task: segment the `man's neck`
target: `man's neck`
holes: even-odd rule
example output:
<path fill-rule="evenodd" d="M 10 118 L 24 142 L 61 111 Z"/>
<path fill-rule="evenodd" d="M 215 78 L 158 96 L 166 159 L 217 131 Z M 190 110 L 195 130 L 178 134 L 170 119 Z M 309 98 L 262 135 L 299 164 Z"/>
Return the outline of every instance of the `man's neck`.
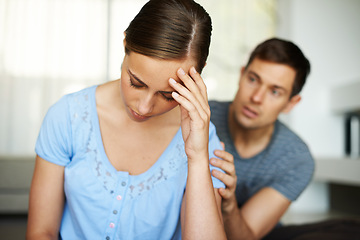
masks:
<path fill-rule="evenodd" d="M 270 142 L 274 129 L 275 123 L 264 127 L 258 128 L 249 129 L 244 127 L 237 122 L 235 118 L 233 109 L 231 104 L 229 110 L 228 121 L 231 137 L 239 155 L 243 158 L 249 158 L 253 157 L 258 154 L 266 148 Z"/>

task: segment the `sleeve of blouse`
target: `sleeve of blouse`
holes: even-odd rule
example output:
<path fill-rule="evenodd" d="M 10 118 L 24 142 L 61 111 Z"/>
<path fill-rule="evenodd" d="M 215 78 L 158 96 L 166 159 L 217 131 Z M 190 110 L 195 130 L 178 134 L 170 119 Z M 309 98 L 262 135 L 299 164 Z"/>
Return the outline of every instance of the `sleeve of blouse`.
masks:
<path fill-rule="evenodd" d="M 216 130 L 214 125 L 210 121 L 209 134 L 209 159 L 216 157 L 214 154 L 214 150 L 218 149 L 222 149 L 222 147 L 219 139 L 217 135 L 216 134 Z M 211 175 L 214 188 L 225 188 L 225 184 L 218 179 L 212 176 Z M 220 169 L 209 164 L 210 168 L 210 172 L 211 171 L 214 169 L 224 172 Z"/>
<path fill-rule="evenodd" d="M 60 100 L 50 107 L 42 123 L 35 147 L 35 151 L 37 155 L 46 160 L 53 163 L 63 166 L 67 165 L 70 161 L 72 156 L 71 137 L 71 121 L 70 121 L 68 104 L 66 95 L 60 99 Z"/>

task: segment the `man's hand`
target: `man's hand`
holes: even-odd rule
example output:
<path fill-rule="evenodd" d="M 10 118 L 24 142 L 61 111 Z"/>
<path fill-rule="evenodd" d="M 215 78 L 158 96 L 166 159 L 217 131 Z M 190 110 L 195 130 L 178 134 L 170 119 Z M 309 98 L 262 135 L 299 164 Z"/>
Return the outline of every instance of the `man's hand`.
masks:
<path fill-rule="evenodd" d="M 226 189 L 219 189 L 219 192 L 223 199 L 222 202 L 222 209 L 224 224 L 228 239 L 247 239 L 260 239 L 266 235 L 278 222 L 289 206 L 291 202 L 279 192 L 274 189 L 268 187 L 261 189 L 253 196 L 240 208 L 238 208 L 235 192 L 237 181 L 237 179 L 233 156 L 229 153 L 223 150 L 216 150 L 214 153 L 217 158 L 212 158 L 210 161 L 212 165 L 223 170 L 225 173 L 219 171 L 213 170 L 212 175 L 222 181 L 226 185 Z"/>
<path fill-rule="evenodd" d="M 211 158 L 210 161 L 212 165 L 221 169 L 225 172 L 224 173 L 220 171 L 214 170 L 212 171 L 212 175 L 221 181 L 226 185 L 226 189 L 220 187 L 219 192 L 223 199 L 222 204 L 222 210 L 224 214 L 234 210 L 234 208 L 237 208 L 237 203 L 235 195 L 235 191 L 237 182 L 237 178 L 234 164 L 234 160 L 233 155 L 223 150 L 215 150 L 214 153 L 218 158 Z M 223 143 L 222 142 L 223 148 L 225 148 Z"/>

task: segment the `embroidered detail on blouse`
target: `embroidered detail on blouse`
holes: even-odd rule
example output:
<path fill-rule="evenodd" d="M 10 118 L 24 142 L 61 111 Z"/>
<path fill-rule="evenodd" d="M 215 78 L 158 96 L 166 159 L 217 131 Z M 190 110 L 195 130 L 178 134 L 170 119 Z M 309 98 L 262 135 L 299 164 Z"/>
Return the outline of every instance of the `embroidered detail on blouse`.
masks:
<path fill-rule="evenodd" d="M 74 137 L 79 137 L 79 139 L 85 139 L 85 154 L 88 155 L 87 159 L 93 159 L 90 162 L 90 166 L 94 174 L 102 185 L 105 190 L 111 194 L 113 194 L 115 188 L 116 178 L 113 177 L 110 171 L 106 170 L 98 150 L 96 135 L 94 131 L 93 124 L 97 124 L 92 122 L 92 116 L 91 105 L 92 107 L 91 99 L 88 94 L 81 95 L 76 93 L 71 100 L 77 104 L 70 104 L 73 108 L 71 123 L 76 126 L 74 128 L 76 132 L 74 133 Z"/>
<path fill-rule="evenodd" d="M 147 191 L 151 190 L 158 184 L 162 182 L 167 180 L 170 175 L 174 174 L 185 164 L 187 164 L 187 159 L 184 153 L 184 145 L 182 142 L 178 142 L 175 148 L 168 157 L 163 163 L 161 167 L 159 167 L 153 175 L 146 179 L 134 185 L 129 185 L 129 193 L 128 193 L 131 198 L 134 198 L 141 195 Z"/>
<path fill-rule="evenodd" d="M 110 195 L 114 194 L 119 181 L 117 175 L 112 173 L 114 171 L 106 168 L 109 167 L 103 162 L 107 159 L 103 159 L 98 148 L 99 147 L 94 129 L 94 125 L 97 124 L 92 122 L 93 118 L 92 114 L 98 114 L 91 109 L 92 103 L 88 101 L 92 101 L 88 94 L 81 95 L 76 93 L 70 101 L 77 103 L 72 105 L 73 109 L 71 122 L 75 127 L 74 137 L 85 140 L 84 144 L 85 148 L 84 154 L 89 155 L 85 159 L 90 159 L 89 166 L 91 168 L 94 175 L 103 187 Z M 173 175 L 187 164 L 187 157 L 184 150 L 184 144 L 181 137 L 176 144 L 165 157 L 168 159 L 163 159 L 161 165 L 157 167 L 152 175 L 146 179 L 140 179 L 135 176 L 128 189 L 128 195 L 132 198 L 139 196 L 146 192 L 151 190 L 158 184 L 166 180 Z"/>

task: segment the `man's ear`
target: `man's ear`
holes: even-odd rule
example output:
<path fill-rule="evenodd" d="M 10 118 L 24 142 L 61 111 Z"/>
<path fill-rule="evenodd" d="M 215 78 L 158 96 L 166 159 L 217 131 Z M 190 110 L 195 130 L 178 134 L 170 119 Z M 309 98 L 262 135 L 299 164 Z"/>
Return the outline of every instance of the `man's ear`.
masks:
<path fill-rule="evenodd" d="M 293 107 L 299 103 L 301 99 L 301 96 L 300 95 L 296 95 L 292 97 L 291 98 L 287 104 L 282 111 L 282 113 L 289 113 L 293 108 Z"/>
<path fill-rule="evenodd" d="M 240 82 L 242 78 L 242 77 L 246 70 L 244 66 L 242 66 L 240 72 L 239 80 L 238 84 L 240 84 Z"/>
<path fill-rule="evenodd" d="M 245 66 L 242 66 L 241 69 L 240 73 L 240 77 L 243 75 L 246 69 L 245 70 Z"/>
<path fill-rule="evenodd" d="M 126 43 L 126 33 L 124 31 L 123 35 L 124 33 L 123 45 L 125 49 Z"/>

